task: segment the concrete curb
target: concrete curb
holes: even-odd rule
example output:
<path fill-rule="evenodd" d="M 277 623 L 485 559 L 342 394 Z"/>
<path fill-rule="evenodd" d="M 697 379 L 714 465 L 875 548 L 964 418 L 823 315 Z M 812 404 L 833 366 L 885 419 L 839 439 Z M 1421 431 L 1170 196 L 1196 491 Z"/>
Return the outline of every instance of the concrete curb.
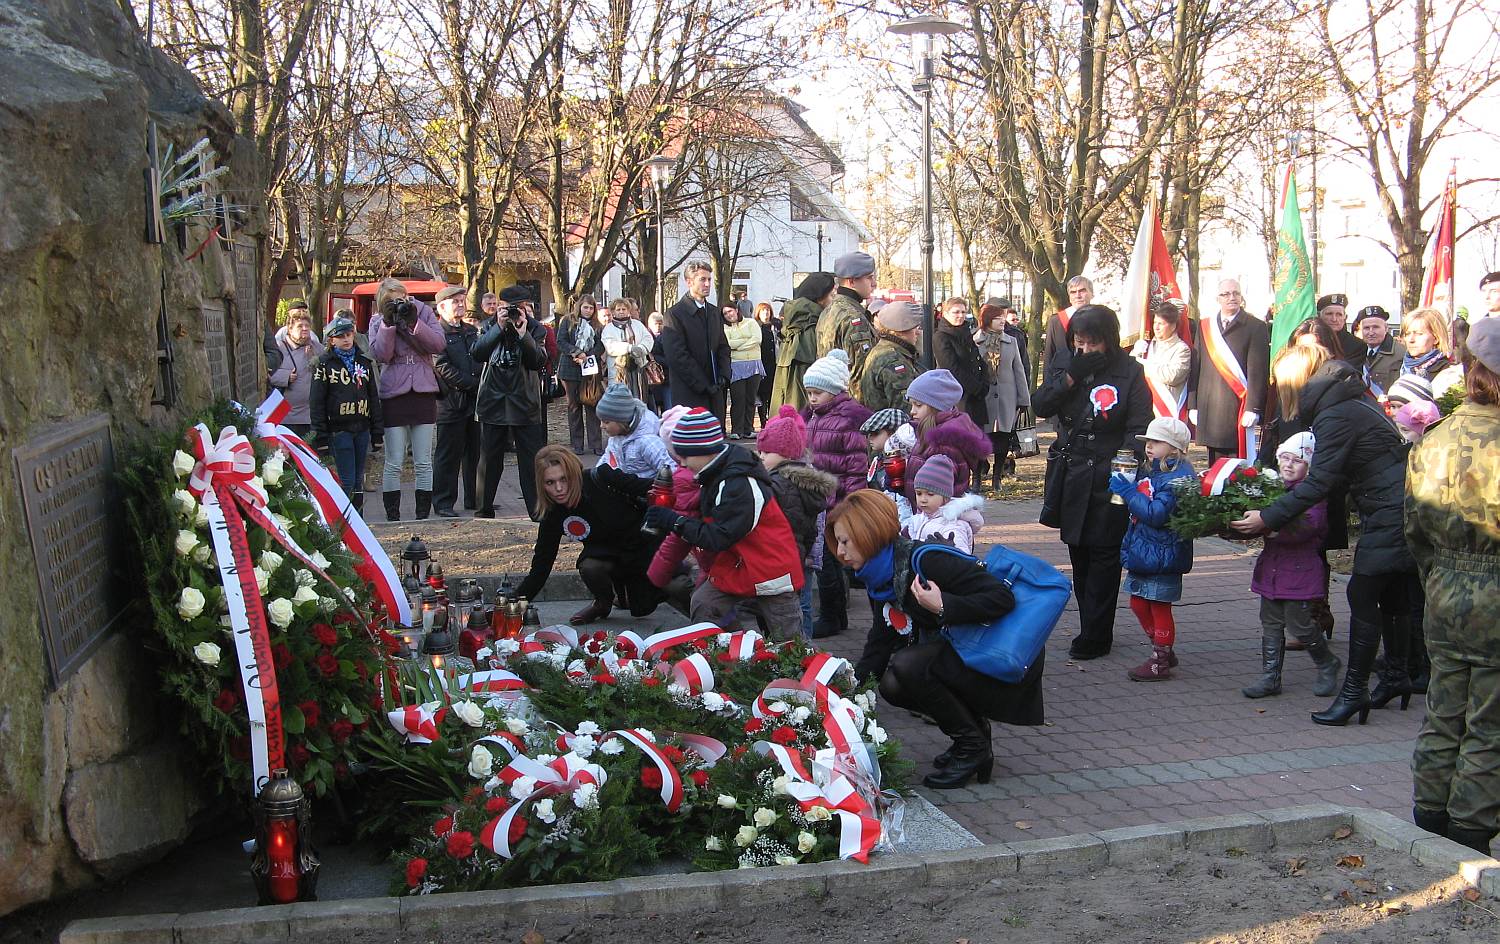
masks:
<path fill-rule="evenodd" d="M 182 914 L 144 915 L 74 921 L 61 933 L 58 944 L 239 944 L 297 940 L 307 933 L 335 931 L 426 931 L 484 922 L 502 908 L 508 917 L 684 912 L 779 904 L 794 896 L 823 896 L 925 886 L 960 886 L 1018 874 L 1078 873 L 1155 858 L 1185 849 L 1219 853 L 1229 849 L 1260 851 L 1322 840 L 1344 826 L 1381 847 L 1409 855 L 1425 865 L 1449 871 L 1491 897 L 1500 898 L 1500 863 L 1379 811 L 1319 804 L 931 853 L 880 856 L 869 865 L 840 861 L 766 869 L 636 877 L 605 882 L 402 898 L 355 899 Z"/>

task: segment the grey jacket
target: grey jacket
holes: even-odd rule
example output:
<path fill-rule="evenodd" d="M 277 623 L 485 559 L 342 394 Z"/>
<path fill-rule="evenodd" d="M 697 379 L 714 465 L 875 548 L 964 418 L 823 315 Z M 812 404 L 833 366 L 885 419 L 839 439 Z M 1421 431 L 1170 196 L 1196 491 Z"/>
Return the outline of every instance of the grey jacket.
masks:
<path fill-rule="evenodd" d="M 1014 338 L 1006 332 L 987 331 L 981 333 L 980 348 L 989 368 L 990 378 L 986 400 L 988 421 L 984 428 L 986 432 L 1013 432 L 1018 411 L 1031 405 L 1029 383 L 1019 346 Z"/>

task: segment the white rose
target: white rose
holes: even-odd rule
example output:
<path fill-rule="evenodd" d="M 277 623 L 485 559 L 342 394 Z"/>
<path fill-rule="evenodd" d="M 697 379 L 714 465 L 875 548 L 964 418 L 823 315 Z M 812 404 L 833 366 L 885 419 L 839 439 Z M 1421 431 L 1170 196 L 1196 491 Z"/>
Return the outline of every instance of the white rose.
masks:
<path fill-rule="evenodd" d="M 581 758 L 586 759 L 593 754 L 597 747 L 597 742 L 592 736 L 586 735 L 579 735 L 574 737 L 572 744 L 572 751 Z"/>
<path fill-rule="evenodd" d="M 749 845 L 757 839 L 759 835 L 758 831 L 754 826 L 746 825 L 740 827 L 735 836 L 735 841 L 739 846 L 744 847 Z"/>
<path fill-rule="evenodd" d="M 330 565 L 330 561 L 320 551 L 314 551 L 309 557 L 310 561 L 319 569 L 326 570 Z"/>
<path fill-rule="evenodd" d="M 867 729 L 867 734 L 873 744 L 879 745 L 884 743 L 887 739 L 887 734 L 885 730 L 873 721 L 871 721 Z"/>
<path fill-rule="evenodd" d="M 317 582 L 317 578 L 311 571 L 304 569 L 298 569 L 295 573 L 295 582 L 300 587 L 310 587 L 315 586 Z"/>
<path fill-rule="evenodd" d="M 200 503 L 194 512 L 194 525 L 199 528 L 206 527 L 209 522 L 208 513 L 205 505 Z"/>
<path fill-rule="evenodd" d="M 586 783 L 579 786 L 572 794 L 574 805 L 581 809 L 589 809 L 597 805 L 597 787 L 593 784 Z"/>
<path fill-rule="evenodd" d="M 717 805 L 722 808 L 727 809 L 735 809 L 739 806 L 737 799 L 731 795 L 722 794 L 717 797 Z"/>
<path fill-rule="evenodd" d="M 768 707 L 771 713 L 779 715 L 786 713 L 789 709 L 788 705 L 785 701 L 777 700 L 771 703 Z"/>
<path fill-rule="evenodd" d="M 257 585 L 258 592 L 262 597 L 267 593 L 269 581 L 269 576 L 268 572 L 260 567 L 253 568 L 253 575 Z"/>
<path fill-rule="evenodd" d="M 197 536 L 193 531 L 178 530 L 175 542 L 175 548 L 177 555 L 185 557 L 191 555 L 193 551 L 199 543 Z"/>
<path fill-rule="evenodd" d="M 854 696 L 853 700 L 862 710 L 869 711 L 874 708 L 874 699 L 870 693 L 859 693 Z"/>
<path fill-rule="evenodd" d="M 177 511 L 185 517 L 193 516 L 199 506 L 198 500 L 188 491 L 184 489 L 179 489 L 173 492 L 172 499 Z"/>
<path fill-rule="evenodd" d="M 471 701 L 465 700 L 457 700 L 452 705 L 452 713 L 465 724 L 471 727 L 481 727 L 484 723 L 484 714 L 482 709 Z"/>
<path fill-rule="evenodd" d="M 267 613 L 273 624 L 279 628 L 286 629 L 294 619 L 294 611 L 292 603 L 284 598 L 276 598 L 267 607 Z"/>
<path fill-rule="evenodd" d="M 795 856 L 782 854 L 775 857 L 774 862 L 777 866 L 784 866 L 797 864 L 798 860 Z"/>
<path fill-rule="evenodd" d="M 495 654 L 502 658 L 507 658 L 519 651 L 520 645 L 516 640 L 507 638 L 496 641 L 493 646 Z"/>
<path fill-rule="evenodd" d="M 318 595 L 312 588 L 305 586 L 300 586 L 296 591 L 292 600 L 298 604 L 318 601 Z"/>
<path fill-rule="evenodd" d="M 529 726 L 525 720 L 518 718 L 508 718 L 505 723 L 509 733 L 518 736 L 525 736 L 529 731 Z"/>
<path fill-rule="evenodd" d="M 261 465 L 261 477 L 266 484 L 272 486 L 278 485 L 284 470 L 284 461 L 280 452 L 276 452 Z"/>
<path fill-rule="evenodd" d="M 493 764 L 493 755 L 484 745 L 475 745 L 472 749 L 468 769 L 469 774 L 476 779 L 486 779 L 491 775 Z"/>
<path fill-rule="evenodd" d="M 210 562 L 212 554 L 211 548 L 206 544 L 200 544 L 194 549 L 192 557 L 195 562 L 201 564 L 206 564 Z"/>
<path fill-rule="evenodd" d="M 181 450 L 177 450 L 174 454 L 172 464 L 174 472 L 179 479 L 188 476 L 196 466 L 197 460 L 192 456 Z"/>
<path fill-rule="evenodd" d="M 831 812 L 825 807 L 821 806 L 814 806 L 805 811 L 804 817 L 811 822 L 824 822 L 832 820 Z"/>
<path fill-rule="evenodd" d="M 518 801 L 526 799 L 536 789 L 536 782 L 534 778 L 527 776 L 522 776 L 512 783 L 510 792 L 512 797 Z"/>
<path fill-rule="evenodd" d="M 648 729 L 642 728 L 635 729 L 637 734 L 646 740 L 654 743 L 657 740 L 653 732 Z"/>
<path fill-rule="evenodd" d="M 715 644 L 721 648 L 725 648 L 729 646 L 730 642 L 730 634 L 726 633 L 720 633 L 715 638 Z"/>
<path fill-rule="evenodd" d="M 477 649 L 474 656 L 476 663 L 482 662 L 489 659 L 493 654 L 493 650 L 489 647 L 482 647 Z"/>
<path fill-rule="evenodd" d="M 717 693 L 711 692 L 707 692 L 702 695 L 702 702 L 705 709 L 712 712 L 720 711 L 724 707 L 725 699 Z"/>
<path fill-rule="evenodd" d="M 795 724 L 801 724 L 807 721 L 811 714 L 811 710 L 804 706 L 799 706 L 790 713 L 790 719 Z"/>
<path fill-rule="evenodd" d="M 763 829 L 768 827 L 777 820 L 777 814 L 768 808 L 762 807 L 755 810 L 752 819 L 756 826 Z"/>
<path fill-rule="evenodd" d="M 538 819 L 545 823 L 550 824 L 554 823 L 557 818 L 554 808 L 554 801 L 550 797 L 537 803 L 532 807 Z"/>
<path fill-rule="evenodd" d="M 193 650 L 194 656 L 201 662 L 211 667 L 219 664 L 221 656 L 220 647 L 215 644 L 207 642 L 203 642 L 196 645 Z"/>
<path fill-rule="evenodd" d="M 723 850 L 723 844 L 721 839 L 717 836 L 710 835 L 705 840 L 704 846 L 707 851 L 719 852 Z"/>
<path fill-rule="evenodd" d="M 785 775 L 776 777 L 772 784 L 773 792 L 778 795 L 787 795 L 789 791 L 790 778 Z"/>
<path fill-rule="evenodd" d="M 797 848 L 800 853 L 805 854 L 811 851 L 817 845 L 817 839 L 815 835 L 806 831 L 801 831 L 797 838 Z"/>
<path fill-rule="evenodd" d="M 272 573 L 280 566 L 284 559 L 280 554 L 270 550 L 265 550 L 259 558 L 258 566 L 269 574 Z"/>
<path fill-rule="evenodd" d="M 291 519 L 285 517 L 276 512 L 272 512 L 271 517 L 276 524 L 283 530 L 287 530 L 292 523 Z"/>
<path fill-rule="evenodd" d="M 610 756 L 617 755 L 623 752 L 624 746 L 622 742 L 618 739 L 611 739 L 600 745 L 599 750 L 602 754 Z"/>
<path fill-rule="evenodd" d="M 578 725 L 574 733 L 578 735 L 584 735 L 593 736 L 601 733 L 601 729 L 598 724 L 590 720 L 586 720 Z"/>
<path fill-rule="evenodd" d="M 202 613 L 205 605 L 205 598 L 202 592 L 192 587 L 185 587 L 181 592 L 177 606 L 178 614 L 185 619 L 193 619 Z"/>

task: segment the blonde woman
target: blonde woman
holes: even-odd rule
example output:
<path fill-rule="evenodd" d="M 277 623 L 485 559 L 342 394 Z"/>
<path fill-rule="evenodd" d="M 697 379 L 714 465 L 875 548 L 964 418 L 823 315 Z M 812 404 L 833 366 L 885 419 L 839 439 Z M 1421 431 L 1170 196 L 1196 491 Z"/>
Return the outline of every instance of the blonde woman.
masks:
<path fill-rule="evenodd" d="M 412 457 L 415 480 L 416 519 L 428 518 L 432 503 L 433 461 L 437 416 L 438 383 L 433 358 L 446 350 L 445 333 L 435 311 L 424 302 L 410 298 L 405 285 L 395 278 L 386 278 L 377 289 L 374 313 L 369 328 L 371 353 L 381 369 L 378 383 L 385 429 L 385 447 L 382 483 L 383 501 L 388 521 L 400 521 L 402 468 L 408 449 Z"/>
<path fill-rule="evenodd" d="M 1402 375 L 1415 374 L 1432 384 L 1443 370 L 1453 365 L 1454 361 L 1449 343 L 1450 332 L 1447 320 L 1436 308 L 1419 308 L 1406 314 L 1401 325 L 1401 338 L 1406 350 L 1401 371 Z M 1434 394 L 1441 394 L 1434 384 Z"/>
<path fill-rule="evenodd" d="M 644 371 L 650 355 L 655 346 L 655 337 L 637 317 L 637 307 L 632 299 L 622 297 L 614 299 L 609 308 L 609 320 L 599 333 L 604 352 L 612 369 L 606 380 L 625 383 L 635 399 L 644 401 L 648 393 L 644 378 Z"/>

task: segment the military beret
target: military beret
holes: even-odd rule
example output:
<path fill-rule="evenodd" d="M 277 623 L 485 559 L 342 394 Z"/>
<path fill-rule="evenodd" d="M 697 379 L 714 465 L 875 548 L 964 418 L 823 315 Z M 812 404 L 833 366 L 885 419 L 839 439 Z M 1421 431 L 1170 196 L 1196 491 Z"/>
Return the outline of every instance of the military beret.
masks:
<path fill-rule="evenodd" d="M 1338 306 L 1347 308 L 1348 304 L 1348 300 L 1347 295 L 1340 293 L 1333 293 L 1319 297 L 1316 303 L 1316 310 L 1320 312 L 1330 306 Z"/>
<path fill-rule="evenodd" d="M 872 256 L 864 252 L 856 251 L 841 256 L 836 259 L 834 265 L 834 273 L 837 278 L 846 279 L 859 278 L 873 274 L 876 269 L 876 263 Z"/>
<path fill-rule="evenodd" d="M 1362 321 L 1368 318 L 1377 318 L 1384 321 L 1390 321 L 1390 314 L 1382 307 L 1377 305 L 1372 305 L 1361 308 L 1354 318 L 1353 325 L 1357 328 Z"/>
<path fill-rule="evenodd" d="M 1483 289 L 1492 283 L 1500 282 L 1500 271 L 1492 271 L 1483 276 L 1479 284 L 1480 289 Z"/>
<path fill-rule="evenodd" d="M 1477 360 L 1492 372 L 1500 373 L 1500 317 L 1483 317 L 1472 323 L 1466 342 L 1469 351 Z"/>

